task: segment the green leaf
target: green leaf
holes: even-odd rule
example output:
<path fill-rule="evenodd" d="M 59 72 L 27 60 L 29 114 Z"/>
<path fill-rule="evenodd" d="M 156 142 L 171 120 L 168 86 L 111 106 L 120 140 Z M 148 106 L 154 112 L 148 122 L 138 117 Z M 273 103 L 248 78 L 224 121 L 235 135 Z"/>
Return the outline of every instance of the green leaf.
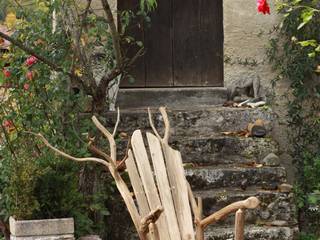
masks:
<path fill-rule="evenodd" d="M 317 44 L 316 40 L 307 40 L 305 41 L 299 41 L 298 44 L 299 44 L 303 47 L 312 46 L 312 47 L 316 47 L 317 45 Z"/>
<path fill-rule="evenodd" d="M 315 11 L 314 9 L 307 9 L 303 11 L 301 15 L 302 20 L 303 22 L 299 25 L 297 29 L 299 30 L 300 29 L 308 23 L 310 22 L 314 15 Z"/>

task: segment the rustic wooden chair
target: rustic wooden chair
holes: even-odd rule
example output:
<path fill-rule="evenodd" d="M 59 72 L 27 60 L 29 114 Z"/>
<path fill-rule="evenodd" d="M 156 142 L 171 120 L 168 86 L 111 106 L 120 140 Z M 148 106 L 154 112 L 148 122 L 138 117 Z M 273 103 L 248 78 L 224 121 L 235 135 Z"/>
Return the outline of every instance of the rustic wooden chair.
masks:
<path fill-rule="evenodd" d="M 118 119 L 116 125 L 112 134 L 100 123 L 96 117 L 92 118 L 95 125 L 104 135 L 108 139 L 110 146 L 110 155 L 103 152 L 91 143 L 89 145 L 92 150 L 103 158 L 76 158 L 65 153 L 52 146 L 41 134 L 36 134 L 42 139 L 45 144 L 59 154 L 74 161 L 91 161 L 100 163 L 107 167 L 114 179 L 118 189 L 123 198 L 141 240 L 204 240 L 204 230 L 208 225 L 216 222 L 230 214 L 236 212 L 235 221 L 235 240 L 242 240 L 244 233 L 244 210 L 255 208 L 259 205 L 259 200 L 255 197 L 250 197 L 243 201 L 239 201 L 231 204 L 207 217 L 203 218 L 202 213 L 202 202 L 200 198 L 196 200 L 186 179 L 184 174 L 184 170 L 180 152 L 171 148 L 168 143 L 170 130 L 170 125 L 165 108 L 161 107 L 160 110 L 164 121 L 165 131 L 163 139 L 157 131 L 153 123 L 150 110 L 148 111 L 150 124 L 154 133 L 146 132 L 146 146 L 141 131 L 139 130 L 134 131 L 131 140 L 131 147 L 127 149 L 126 157 L 122 161 L 117 161 L 116 152 L 115 134 L 120 119 L 120 115 L 118 110 Z M 119 169 L 125 161 L 127 169 L 134 194 L 132 194 L 120 174 Z"/>

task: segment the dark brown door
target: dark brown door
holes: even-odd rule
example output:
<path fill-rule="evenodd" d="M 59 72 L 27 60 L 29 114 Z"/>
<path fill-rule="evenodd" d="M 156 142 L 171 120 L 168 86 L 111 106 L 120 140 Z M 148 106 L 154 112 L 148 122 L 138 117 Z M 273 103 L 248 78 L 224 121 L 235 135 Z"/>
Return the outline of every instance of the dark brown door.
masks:
<path fill-rule="evenodd" d="M 151 16 L 151 27 L 135 27 L 130 30 L 132 35 L 144 42 L 146 52 L 144 56 L 139 59 L 131 73 L 135 80 L 128 78 L 122 80 L 121 86 L 126 88 L 131 87 L 168 87 L 201 86 L 223 86 L 223 17 L 222 0 L 158 0 L 158 6 Z M 137 8 L 138 0 L 122 0 L 118 2 L 119 11 Z"/>

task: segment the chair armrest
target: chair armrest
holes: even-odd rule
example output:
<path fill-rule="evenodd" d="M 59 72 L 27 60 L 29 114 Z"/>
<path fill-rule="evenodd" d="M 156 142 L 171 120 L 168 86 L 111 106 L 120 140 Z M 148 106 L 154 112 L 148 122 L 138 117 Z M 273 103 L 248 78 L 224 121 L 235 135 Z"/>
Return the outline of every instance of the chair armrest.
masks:
<path fill-rule="evenodd" d="M 201 227 L 204 228 L 208 226 L 210 224 L 215 223 L 228 215 L 238 210 L 239 209 L 253 209 L 258 207 L 260 203 L 260 201 L 255 197 L 250 197 L 245 200 L 236 202 L 235 202 L 223 208 L 209 216 L 201 220 L 200 223 Z"/>

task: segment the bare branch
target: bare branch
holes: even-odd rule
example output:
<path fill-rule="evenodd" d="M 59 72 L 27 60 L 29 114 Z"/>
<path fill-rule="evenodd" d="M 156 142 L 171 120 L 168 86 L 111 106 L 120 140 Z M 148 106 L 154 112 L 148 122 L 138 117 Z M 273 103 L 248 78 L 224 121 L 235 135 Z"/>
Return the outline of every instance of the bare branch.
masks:
<path fill-rule="evenodd" d="M 152 129 L 157 138 L 160 140 L 162 139 L 157 130 L 155 127 L 152 117 L 152 114 L 150 108 L 148 108 L 148 110 L 149 122 Z"/>
<path fill-rule="evenodd" d="M 120 110 L 118 106 L 117 111 L 117 118 L 116 122 L 112 136 L 115 137 L 117 130 L 120 120 Z"/>
<path fill-rule="evenodd" d="M 89 158 L 80 158 L 74 157 L 58 149 L 51 145 L 48 141 L 42 134 L 38 133 L 38 134 L 31 132 L 26 132 L 35 136 L 36 136 L 41 139 L 44 144 L 51 149 L 56 153 L 68 159 L 79 162 L 88 162 L 88 161 L 92 162 L 99 163 L 107 167 L 109 167 L 109 163 L 104 160 L 103 160 L 99 158 L 87 157 Z"/>
<path fill-rule="evenodd" d="M 92 120 L 95 125 L 102 133 L 105 136 L 109 142 L 110 148 L 110 152 L 111 158 L 115 164 L 116 162 L 116 156 L 117 158 L 116 149 L 116 144 L 113 136 L 100 122 L 94 115 L 92 118 Z"/>
<path fill-rule="evenodd" d="M 164 142 L 167 143 L 168 143 L 170 134 L 170 122 L 167 114 L 166 109 L 165 107 L 160 107 L 159 110 L 163 118 L 164 123 L 165 127 L 165 133 L 163 139 Z"/>
<path fill-rule="evenodd" d="M 130 148 L 131 144 L 131 138 L 129 138 L 128 143 L 126 148 L 126 152 L 124 157 L 123 158 L 117 165 L 117 170 L 121 169 L 122 167 L 122 166 L 128 158 Z"/>
<path fill-rule="evenodd" d="M 108 0 L 101 0 L 102 5 L 106 15 L 110 29 L 111 37 L 112 35 L 113 44 L 115 52 L 116 63 L 118 68 L 122 65 L 122 60 L 120 44 L 120 37 L 115 23 L 114 19 Z"/>
<path fill-rule="evenodd" d="M 161 214 L 164 210 L 161 206 L 160 206 L 155 209 L 156 210 L 151 211 L 148 215 L 142 218 L 141 223 L 140 230 L 141 232 L 146 233 L 149 231 L 149 224 L 154 223 L 157 221 Z"/>
<path fill-rule="evenodd" d="M 163 118 L 164 123 L 165 127 L 165 131 L 163 139 L 159 134 L 155 127 L 153 122 L 151 113 L 150 108 L 148 108 L 148 112 L 150 125 L 158 139 L 162 141 L 163 143 L 168 144 L 168 142 L 170 134 L 170 124 L 168 116 L 166 112 L 166 108 L 164 107 L 160 107 L 159 110 Z"/>
<path fill-rule="evenodd" d="M 229 214 L 238 210 L 239 209 L 245 209 L 245 208 L 249 209 L 253 209 L 257 207 L 260 203 L 260 201 L 255 197 L 250 197 L 243 201 L 239 201 L 231 204 L 225 207 L 211 215 L 205 218 L 201 221 L 201 226 L 204 228 L 210 224 L 214 223 L 220 220 Z"/>
<path fill-rule="evenodd" d="M 111 157 L 95 146 L 91 143 L 89 143 L 88 147 L 90 151 L 91 151 L 96 154 L 103 157 L 106 161 L 111 162 L 112 162 L 112 161 Z"/>

